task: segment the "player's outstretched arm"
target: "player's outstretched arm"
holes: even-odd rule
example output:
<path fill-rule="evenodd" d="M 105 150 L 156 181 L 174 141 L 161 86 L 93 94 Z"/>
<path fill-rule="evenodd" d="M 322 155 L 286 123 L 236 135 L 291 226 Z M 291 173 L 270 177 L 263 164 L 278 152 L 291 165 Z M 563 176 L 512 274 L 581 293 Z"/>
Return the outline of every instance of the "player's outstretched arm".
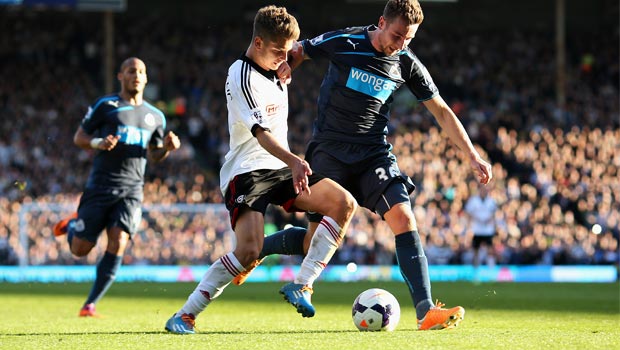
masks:
<path fill-rule="evenodd" d="M 491 165 L 483 159 L 473 145 L 464 127 L 456 115 L 446 103 L 441 96 L 438 95 L 433 98 L 424 102 L 425 106 L 432 114 L 439 124 L 443 131 L 447 133 L 449 137 L 457 146 L 461 150 L 469 155 L 470 161 L 470 166 L 478 178 L 479 182 L 483 184 L 488 184 L 492 177 Z"/>

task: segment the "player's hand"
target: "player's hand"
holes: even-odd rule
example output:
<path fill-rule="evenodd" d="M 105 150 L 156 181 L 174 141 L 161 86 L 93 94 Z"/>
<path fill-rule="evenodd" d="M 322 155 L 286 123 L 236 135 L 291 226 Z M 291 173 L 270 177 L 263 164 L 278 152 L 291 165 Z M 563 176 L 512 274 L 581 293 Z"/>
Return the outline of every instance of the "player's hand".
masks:
<path fill-rule="evenodd" d="M 287 85 L 291 83 L 292 79 L 292 70 L 288 63 L 285 60 L 278 68 L 276 72 L 277 75 L 281 83 Z"/>
<path fill-rule="evenodd" d="M 308 182 L 308 176 L 312 175 L 312 171 L 309 165 L 305 160 L 300 159 L 291 166 L 293 184 L 296 195 L 305 191 L 309 194 L 312 194 Z"/>
<path fill-rule="evenodd" d="M 491 181 L 492 177 L 492 168 L 490 164 L 478 156 L 473 156 L 470 163 L 473 171 L 477 175 L 479 183 L 486 185 Z"/>
<path fill-rule="evenodd" d="M 164 146 L 166 150 L 171 151 L 176 150 L 176 149 L 180 148 L 181 144 L 179 137 L 173 132 L 169 131 L 165 137 L 164 140 Z"/>
<path fill-rule="evenodd" d="M 295 42 L 292 48 L 287 52 L 289 66 L 293 69 L 295 68 L 302 63 L 305 57 L 303 56 L 305 56 L 302 44 L 299 42 Z"/>
<path fill-rule="evenodd" d="M 97 147 L 98 149 L 102 150 L 109 151 L 115 148 L 118 143 L 119 139 L 120 141 L 120 136 L 118 135 L 113 135 L 111 134 L 102 139 L 102 140 Z"/>

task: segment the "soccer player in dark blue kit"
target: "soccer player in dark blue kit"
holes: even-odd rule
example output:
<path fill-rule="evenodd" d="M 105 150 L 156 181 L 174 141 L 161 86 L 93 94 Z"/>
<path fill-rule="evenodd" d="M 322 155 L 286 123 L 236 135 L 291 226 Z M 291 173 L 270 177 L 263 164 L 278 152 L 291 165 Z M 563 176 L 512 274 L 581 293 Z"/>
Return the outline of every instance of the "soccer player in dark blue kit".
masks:
<path fill-rule="evenodd" d="M 455 327 L 463 319 L 465 311 L 461 306 L 445 309 L 441 303 L 433 303 L 427 262 L 418 231 L 409 196 L 415 188 L 410 178 L 401 172 L 387 140 L 387 131 L 394 91 L 404 85 L 432 114 L 442 129 L 459 148 L 468 155 L 471 167 L 481 184 L 487 184 L 492 178 L 491 166 L 477 152 L 458 118 L 441 97 L 428 71 L 408 46 L 424 19 L 422 10 L 417 0 L 388 0 L 377 25 L 348 28 L 325 33 L 314 38 L 301 41 L 290 53 L 289 64 L 294 69 L 306 58 L 327 58 L 330 63 L 320 89 L 318 104 L 318 116 L 315 122 L 313 134 L 307 149 L 306 158 L 315 172 L 334 180 L 352 193 L 360 205 L 378 213 L 387 223 L 395 235 L 397 261 L 414 303 L 420 331 Z M 308 240 L 321 217 L 310 217 L 310 224 L 303 248 L 307 250 Z M 287 240 L 280 237 L 275 243 L 267 236 L 264 245 L 278 254 L 279 241 Z M 298 238 L 286 243 L 300 244 Z"/>
<path fill-rule="evenodd" d="M 91 172 L 81 197 L 77 213 L 55 225 L 54 232 L 56 236 L 67 234 L 71 252 L 78 257 L 86 256 L 96 244 L 98 238 L 105 227 L 107 234 L 107 249 L 97 266 L 95 282 L 85 303 L 80 311 L 79 316 L 86 317 L 96 317 L 95 304 L 106 292 L 113 282 L 121 264 L 123 255 L 131 235 L 136 231 L 141 219 L 141 209 L 143 198 L 144 177 L 147 160 L 157 162 L 166 158 L 170 152 L 180 148 L 180 139 L 171 131 L 165 134 L 166 122 L 164 114 L 158 109 L 142 99 L 147 79 L 146 66 L 142 60 L 132 57 L 125 60 L 121 65 L 117 77 L 121 85 L 121 92 L 97 99 L 89 108 L 74 136 L 74 143 L 81 148 L 96 150 Z"/>

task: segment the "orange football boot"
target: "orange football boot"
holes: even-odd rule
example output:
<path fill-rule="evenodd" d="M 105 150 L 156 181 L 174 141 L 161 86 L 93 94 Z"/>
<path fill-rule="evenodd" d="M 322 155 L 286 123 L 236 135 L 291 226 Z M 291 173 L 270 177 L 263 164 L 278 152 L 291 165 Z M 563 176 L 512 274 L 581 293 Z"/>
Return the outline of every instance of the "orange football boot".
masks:
<path fill-rule="evenodd" d="M 244 283 L 255 268 L 261 264 L 264 260 L 266 258 L 261 258 L 263 259 L 258 259 L 253 262 L 252 263 L 250 267 L 243 271 L 233 278 L 232 282 L 236 285 L 240 285 Z"/>
<path fill-rule="evenodd" d="M 79 313 L 79 317 L 88 317 L 101 318 L 102 316 L 96 312 L 95 308 L 95 304 L 91 303 L 83 306 Z"/>
<path fill-rule="evenodd" d="M 53 232 L 55 236 L 61 236 L 67 233 L 68 226 L 70 221 L 75 219 L 78 217 L 77 213 L 73 213 L 68 217 L 60 221 L 56 224 L 55 224 L 53 228 Z"/>
<path fill-rule="evenodd" d="M 458 306 L 448 309 L 442 307 L 446 305 L 437 300 L 435 306 L 430 308 L 423 319 L 418 321 L 418 330 L 436 330 L 454 328 L 463 320 L 465 312 L 464 308 Z"/>

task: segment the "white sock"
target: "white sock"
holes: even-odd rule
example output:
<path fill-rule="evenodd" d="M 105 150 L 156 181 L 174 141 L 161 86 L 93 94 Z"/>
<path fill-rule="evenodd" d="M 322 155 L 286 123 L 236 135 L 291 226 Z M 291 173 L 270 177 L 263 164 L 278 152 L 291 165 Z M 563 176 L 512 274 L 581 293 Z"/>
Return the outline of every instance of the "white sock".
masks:
<path fill-rule="evenodd" d="M 294 281 L 295 284 L 300 284 L 307 285 L 311 287 L 313 283 L 323 270 L 328 263 L 340 244 L 344 235 L 340 226 L 330 217 L 324 216 L 322 220 L 319 224 L 312 238 L 308 252 L 301 265 L 300 270 Z"/>
<path fill-rule="evenodd" d="M 212 300 L 218 297 L 228 285 L 236 275 L 245 270 L 231 251 L 213 263 L 207 270 L 198 285 L 189 297 L 184 305 L 176 314 L 178 316 L 187 313 L 196 316 L 206 308 Z"/>

